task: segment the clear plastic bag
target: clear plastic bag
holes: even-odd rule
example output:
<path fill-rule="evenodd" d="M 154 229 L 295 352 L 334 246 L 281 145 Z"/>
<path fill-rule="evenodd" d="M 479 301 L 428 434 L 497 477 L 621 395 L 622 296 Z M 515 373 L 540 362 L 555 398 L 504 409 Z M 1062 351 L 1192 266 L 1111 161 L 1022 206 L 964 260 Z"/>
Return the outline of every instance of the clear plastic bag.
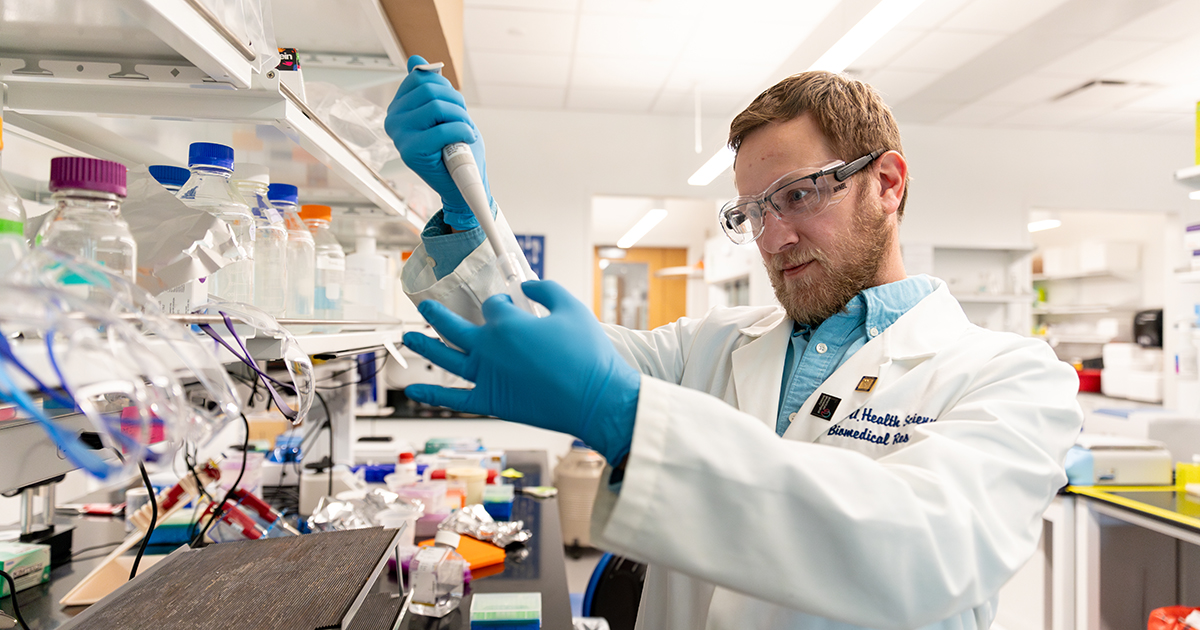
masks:
<path fill-rule="evenodd" d="M 372 102 L 347 92 L 330 83 L 318 82 L 306 82 L 307 104 L 316 114 L 372 168 L 378 171 L 389 161 L 400 157 L 395 145 L 384 129 L 385 110 Z"/>

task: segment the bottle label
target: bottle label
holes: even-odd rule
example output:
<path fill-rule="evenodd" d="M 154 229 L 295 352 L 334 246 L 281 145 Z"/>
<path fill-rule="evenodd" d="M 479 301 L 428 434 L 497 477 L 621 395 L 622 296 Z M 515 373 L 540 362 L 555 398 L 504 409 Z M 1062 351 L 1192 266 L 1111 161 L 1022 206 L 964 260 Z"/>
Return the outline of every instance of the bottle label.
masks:
<path fill-rule="evenodd" d="M 23 236 L 23 224 L 19 221 L 0 219 L 0 234 L 14 234 Z"/>
<path fill-rule="evenodd" d="M 343 259 L 330 257 L 322 257 L 318 256 L 316 263 L 316 268 L 326 270 L 341 271 L 345 271 L 345 260 Z"/>
<path fill-rule="evenodd" d="M 426 547 L 418 551 L 412 562 L 417 566 L 410 576 L 413 592 L 413 603 L 429 606 L 435 606 L 438 598 L 438 569 L 447 552 L 446 548 L 432 547 Z"/>

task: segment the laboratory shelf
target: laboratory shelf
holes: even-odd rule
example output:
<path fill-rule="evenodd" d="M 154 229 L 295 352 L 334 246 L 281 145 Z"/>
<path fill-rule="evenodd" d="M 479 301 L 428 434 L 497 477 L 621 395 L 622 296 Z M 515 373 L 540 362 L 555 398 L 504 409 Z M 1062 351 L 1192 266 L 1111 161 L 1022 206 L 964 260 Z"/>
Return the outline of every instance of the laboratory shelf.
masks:
<path fill-rule="evenodd" d="M 1080 314 L 1101 314 L 1110 312 L 1120 307 L 1102 304 L 1096 304 L 1092 305 L 1072 305 L 1050 306 L 1034 307 L 1031 311 L 1036 315 L 1057 315 Z"/>
<path fill-rule="evenodd" d="M 1177 282 L 1184 283 L 1200 283 L 1200 270 L 1189 270 L 1187 271 L 1176 271 L 1174 275 Z"/>
<path fill-rule="evenodd" d="M 1038 337 L 1048 342 L 1052 347 L 1061 344 L 1083 344 L 1102 345 L 1113 341 L 1114 337 L 1097 335 L 1059 335 L 1052 334 Z"/>
<path fill-rule="evenodd" d="M 975 293 L 952 293 L 953 297 L 961 303 L 984 303 L 999 304 L 1022 303 L 1031 302 L 1034 296 L 1031 294 L 997 294 Z"/>
<path fill-rule="evenodd" d="M 1099 271 L 1082 272 L 1067 274 L 1057 274 L 1053 275 L 1039 274 L 1033 274 L 1031 279 L 1035 282 L 1068 281 L 1066 280 L 1081 280 L 1097 278 L 1119 278 L 1125 276 L 1117 271 L 1109 270 L 1101 270 Z"/>

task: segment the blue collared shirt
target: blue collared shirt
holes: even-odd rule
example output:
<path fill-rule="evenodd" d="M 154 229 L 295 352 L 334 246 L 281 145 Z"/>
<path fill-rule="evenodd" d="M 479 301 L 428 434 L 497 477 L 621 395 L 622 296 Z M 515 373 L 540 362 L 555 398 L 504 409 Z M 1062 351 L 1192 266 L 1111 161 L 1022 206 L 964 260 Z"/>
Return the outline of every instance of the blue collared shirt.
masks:
<path fill-rule="evenodd" d="M 869 341 L 880 334 L 900 317 L 933 291 L 933 285 L 928 276 L 918 275 L 899 281 L 865 289 L 851 299 L 844 309 L 830 317 L 815 328 L 795 323 L 786 355 L 777 415 L 776 431 L 781 437 L 791 424 L 790 417 L 826 379 Z"/>

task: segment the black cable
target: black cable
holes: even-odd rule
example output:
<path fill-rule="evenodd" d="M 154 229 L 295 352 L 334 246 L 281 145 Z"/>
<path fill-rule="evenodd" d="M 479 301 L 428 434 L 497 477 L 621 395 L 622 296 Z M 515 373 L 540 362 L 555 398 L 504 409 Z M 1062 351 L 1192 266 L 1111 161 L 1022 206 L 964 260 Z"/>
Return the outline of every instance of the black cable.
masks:
<path fill-rule="evenodd" d="M 356 381 L 339 385 L 329 386 L 314 386 L 314 390 L 335 390 L 351 386 L 362 384 L 366 382 L 370 379 L 376 377 L 380 372 L 390 355 L 384 355 L 382 359 L 376 359 L 377 364 L 375 370 L 370 375 L 362 376 Z M 334 377 L 349 372 L 358 367 L 336 373 L 322 380 L 329 380 Z"/>
<path fill-rule="evenodd" d="M 11 595 L 11 600 L 14 612 L 14 615 L 24 630 L 29 630 L 29 626 L 25 621 L 21 613 L 17 599 L 17 590 L 14 580 L 8 572 L 0 570 L 0 575 L 7 581 Z"/>
<path fill-rule="evenodd" d="M 141 560 L 157 524 L 158 514 L 158 508 L 155 491 L 151 483 L 147 472 L 143 462 L 139 462 L 138 466 L 145 486 L 148 492 L 149 500 L 152 510 L 152 517 L 149 526 L 144 535 L 132 565 L 129 578 L 131 581 L 135 578 Z"/>
<path fill-rule="evenodd" d="M 81 554 L 85 552 L 117 546 L 123 542 L 122 540 L 118 540 L 107 543 L 92 546 L 77 550 L 72 550 L 71 555 L 71 561 L 77 560 L 76 555 Z"/>
<path fill-rule="evenodd" d="M 241 467 L 238 476 L 225 495 L 219 504 L 214 507 L 206 524 L 196 535 L 189 546 L 196 548 L 213 525 L 219 519 L 224 506 L 228 501 L 233 492 L 239 485 L 244 475 L 248 453 L 248 446 L 250 430 L 248 420 L 244 414 L 241 414 L 244 423 L 245 435 L 242 451 L 243 455 Z"/>

